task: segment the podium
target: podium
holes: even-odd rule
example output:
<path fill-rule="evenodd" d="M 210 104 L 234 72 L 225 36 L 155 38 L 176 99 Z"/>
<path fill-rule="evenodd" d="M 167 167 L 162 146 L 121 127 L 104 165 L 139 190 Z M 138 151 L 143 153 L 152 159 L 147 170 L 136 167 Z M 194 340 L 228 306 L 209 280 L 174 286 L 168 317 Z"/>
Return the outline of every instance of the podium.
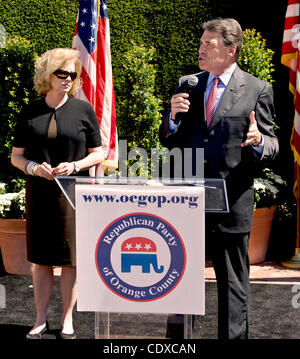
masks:
<path fill-rule="evenodd" d="M 190 340 L 193 336 L 192 315 L 205 315 L 205 280 L 204 276 L 205 262 L 205 213 L 228 213 L 228 205 L 225 180 L 219 179 L 177 179 L 149 180 L 144 178 L 82 177 L 69 176 L 54 178 L 76 213 L 76 233 L 78 293 L 77 310 L 95 312 L 95 339 L 156 338 L 168 338 L 167 327 L 179 324 L 183 330 L 183 337 Z"/>

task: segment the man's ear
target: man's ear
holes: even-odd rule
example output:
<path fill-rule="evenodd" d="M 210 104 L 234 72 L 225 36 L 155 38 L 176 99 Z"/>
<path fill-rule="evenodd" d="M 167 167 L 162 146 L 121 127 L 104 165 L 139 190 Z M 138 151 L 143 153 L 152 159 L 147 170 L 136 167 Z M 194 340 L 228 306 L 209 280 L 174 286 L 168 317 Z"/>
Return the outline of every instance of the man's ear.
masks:
<path fill-rule="evenodd" d="M 227 47 L 228 51 L 228 53 L 231 57 L 235 57 L 236 51 L 237 51 L 237 47 L 236 45 L 232 45 Z"/>

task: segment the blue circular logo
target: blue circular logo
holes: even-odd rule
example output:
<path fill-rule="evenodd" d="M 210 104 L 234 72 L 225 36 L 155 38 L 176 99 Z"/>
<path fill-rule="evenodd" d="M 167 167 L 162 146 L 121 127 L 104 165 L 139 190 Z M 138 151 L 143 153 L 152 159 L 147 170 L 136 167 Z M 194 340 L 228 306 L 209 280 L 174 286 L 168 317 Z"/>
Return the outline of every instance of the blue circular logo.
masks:
<path fill-rule="evenodd" d="M 96 248 L 95 257 L 97 269 L 100 277 L 107 287 L 116 294 L 128 300 L 143 302 L 155 300 L 164 296 L 171 292 L 179 283 L 184 273 L 186 262 L 186 256 L 184 244 L 180 236 L 174 227 L 164 219 L 153 214 L 147 213 L 130 213 L 118 218 L 108 225 L 100 235 Z"/>

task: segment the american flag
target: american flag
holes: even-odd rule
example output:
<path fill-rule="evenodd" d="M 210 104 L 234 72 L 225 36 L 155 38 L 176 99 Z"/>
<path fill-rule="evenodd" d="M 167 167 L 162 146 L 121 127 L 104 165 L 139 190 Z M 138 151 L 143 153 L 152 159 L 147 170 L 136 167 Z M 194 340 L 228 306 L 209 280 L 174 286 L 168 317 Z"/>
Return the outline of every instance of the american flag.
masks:
<path fill-rule="evenodd" d="M 294 103 L 295 111 L 293 129 L 291 139 L 291 147 L 293 151 L 295 162 L 295 195 L 298 188 L 297 173 L 297 169 L 300 164 L 300 59 L 299 55 L 300 47 L 300 0 L 289 0 L 286 13 L 282 50 L 281 62 L 290 69 L 289 74 L 289 89 L 294 96 Z"/>
<path fill-rule="evenodd" d="M 106 158 L 96 170 L 96 175 L 102 175 L 104 166 L 117 168 L 118 157 L 116 119 L 115 98 L 114 93 L 111 61 L 110 40 L 110 31 L 107 4 L 105 0 L 81 0 L 76 23 L 72 47 L 80 52 L 80 59 L 83 65 L 81 78 L 83 82 L 82 88 L 77 91 L 75 97 L 89 102 L 93 107 L 98 119 L 100 130 L 103 150 L 105 154 Z"/>

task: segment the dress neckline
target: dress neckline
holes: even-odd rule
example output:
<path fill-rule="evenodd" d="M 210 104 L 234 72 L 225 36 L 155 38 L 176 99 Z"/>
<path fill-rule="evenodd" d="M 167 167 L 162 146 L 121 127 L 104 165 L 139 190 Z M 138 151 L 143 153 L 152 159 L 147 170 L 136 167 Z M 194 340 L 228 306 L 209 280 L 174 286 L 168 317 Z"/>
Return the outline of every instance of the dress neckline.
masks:
<path fill-rule="evenodd" d="M 60 109 L 66 105 L 69 101 L 69 96 L 68 96 L 65 102 L 58 107 L 56 108 L 52 107 L 47 104 L 46 99 L 44 99 L 44 102 L 48 108 L 49 108 L 54 112 L 58 111 Z"/>

